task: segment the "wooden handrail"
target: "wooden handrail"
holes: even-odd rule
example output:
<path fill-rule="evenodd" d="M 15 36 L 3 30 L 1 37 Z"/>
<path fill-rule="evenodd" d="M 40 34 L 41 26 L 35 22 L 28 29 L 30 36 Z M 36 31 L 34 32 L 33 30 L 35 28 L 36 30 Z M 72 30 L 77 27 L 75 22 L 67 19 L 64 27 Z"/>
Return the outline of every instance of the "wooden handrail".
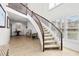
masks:
<path fill-rule="evenodd" d="M 42 16 L 34 12 L 35 14 L 41 17 L 46 20 L 46 21 L 50 23 L 61 33 L 63 33 L 58 29 L 60 28 L 58 28 L 51 22 Z"/>

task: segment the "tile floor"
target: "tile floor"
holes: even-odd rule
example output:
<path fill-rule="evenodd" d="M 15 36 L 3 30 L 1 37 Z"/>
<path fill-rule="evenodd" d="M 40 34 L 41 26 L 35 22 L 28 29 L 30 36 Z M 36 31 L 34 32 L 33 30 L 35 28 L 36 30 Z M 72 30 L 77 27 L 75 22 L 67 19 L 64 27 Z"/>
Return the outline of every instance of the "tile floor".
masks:
<path fill-rule="evenodd" d="M 9 47 L 10 47 L 9 55 L 12 56 L 79 56 L 79 53 L 66 48 L 63 49 L 63 51 L 57 50 L 47 50 L 44 52 L 43 53 L 40 47 L 40 44 L 39 39 L 34 39 L 28 38 L 24 36 L 19 36 L 21 37 L 12 37 L 10 43 Z"/>

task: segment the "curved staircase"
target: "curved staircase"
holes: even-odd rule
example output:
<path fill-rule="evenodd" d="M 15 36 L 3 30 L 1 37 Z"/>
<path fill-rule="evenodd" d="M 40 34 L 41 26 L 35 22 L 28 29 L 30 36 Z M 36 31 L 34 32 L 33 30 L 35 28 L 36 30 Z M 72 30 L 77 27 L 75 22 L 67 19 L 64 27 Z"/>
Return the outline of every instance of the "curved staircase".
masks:
<path fill-rule="evenodd" d="M 20 4 L 18 3 L 17 5 L 20 5 L 20 7 L 23 6 L 26 9 L 25 11 L 27 12 L 25 14 L 27 16 L 29 14 L 33 20 L 33 21 L 35 21 L 35 22 L 38 26 L 39 27 L 40 33 L 41 35 L 38 36 L 41 36 L 41 38 L 39 37 L 41 44 L 42 49 L 44 51 L 45 49 L 50 49 L 50 48 L 53 48 L 53 49 L 60 49 L 61 50 L 63 49 L 63 43 L 62 43 L 63 41 L 62 41 L 62 33 L 59 28 L 56 27 L 54 24 L 45 18 L 39 15 L 40 15 L 32 11 L 26 6 L 24 4 L 21 3 Z M 11 7 L 11 9 L 13 4 L 8 7 Z M 51 25 L 51 28 L 48 26 Z M 14 3 L 14 6 L 16 7 Z M 39 34 L 39 31 L 38 34 Z M 16 9 L 16 8 L 15 9 Z M 16 10 L 17 11 L 17 10 Z"/>

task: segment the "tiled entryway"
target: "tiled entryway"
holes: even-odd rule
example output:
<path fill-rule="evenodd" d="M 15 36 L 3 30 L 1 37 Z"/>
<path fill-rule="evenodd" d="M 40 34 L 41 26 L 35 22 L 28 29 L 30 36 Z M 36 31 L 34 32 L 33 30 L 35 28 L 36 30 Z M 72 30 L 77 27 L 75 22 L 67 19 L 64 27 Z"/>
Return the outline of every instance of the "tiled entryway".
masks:
<path fill-rule="evenodd" d="M 45 52 L 42 52 L 41 47 L 40 49 L 40 44 L 39 39 L 33 39 L 23 36 L 19 36 L 17 37 L 12 37 L 10 43 L 10 48 L 9 55 L 12 56 L 64 56 L 62 55 L 67 56 L 79 56 L 79 53 L 71 50 L 69 49 L 64 48 L 63 51 L 59 50 L 45 50 Z"/>

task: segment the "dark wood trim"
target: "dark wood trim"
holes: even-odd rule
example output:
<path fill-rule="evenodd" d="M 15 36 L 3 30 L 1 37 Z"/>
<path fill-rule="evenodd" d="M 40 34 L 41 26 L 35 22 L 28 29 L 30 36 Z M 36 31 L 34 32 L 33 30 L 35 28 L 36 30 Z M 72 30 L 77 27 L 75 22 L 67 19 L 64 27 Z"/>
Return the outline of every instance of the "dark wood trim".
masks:
<path fill-rule="evenodd" d="M 4 26 L 0 26 L 0 28 L 5 28 L 6 26 L 6 12 L 0 3 L 0 6 L 3 10 L 5 14 L 5 21 L 4 19 L 5 23 L 4 21 Z"/>

